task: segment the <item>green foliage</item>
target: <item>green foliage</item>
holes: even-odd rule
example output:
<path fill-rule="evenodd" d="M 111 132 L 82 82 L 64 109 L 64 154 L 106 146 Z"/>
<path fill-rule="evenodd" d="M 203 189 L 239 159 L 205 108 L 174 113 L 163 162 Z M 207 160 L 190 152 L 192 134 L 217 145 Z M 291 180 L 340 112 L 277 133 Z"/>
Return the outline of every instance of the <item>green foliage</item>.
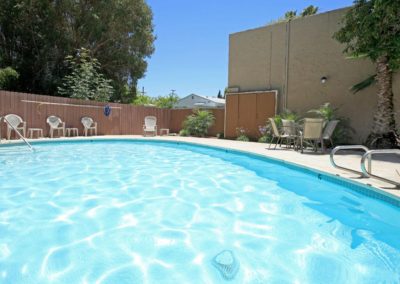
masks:
<path fill-rule="evenodd" d="M 213 124 L 214 126 L 215 119 L 214 115 L 210 112 L 205 110 L 195 110 L 194 113 L 188 116 L 187 117 L 183 124 L 184 129 L 188 131 L 192 136 L 203 137 L 207 135 L 209 127 L 210 128 Z"/>
<path fill-rule="evenodd" d="M 350 89 L 353 93 L 354 94 L 355 94 L 376 83 L 376 74 L 373 75 L 358 83 L 352 86 Z"/>
<path fill-rule="evenodd" d="M 160 96 L 155 99 L 155 105 L 160 108 L 171 108 L 178 102 L 179 98 L 179 96 L 175 94 L 171 93 L 169 95 L 165 96 Z"/>
<path fill-rule="evenodd" d="M 148 106 L 155 106 L 155 98 L 153 97 L 148 96 L 143 94 L 139 92 L 138 93 L 134 101 L 133 100 L 133 104 L 137 105 Z"/>
<path fill-rule="evenodd" d="M 333 120 L 337 118 L 337 114 L 338 108 L 335 108 L 328 102 L 323 104 L 317 109 L 313 109 L 308 111 L 309 113 L 313 113 L 327 121 Z"/>
<path fill-rule="evenodd" d="M 190 132 L 186 129 L 182 129 L 181 131 L 180 129 L 179 135 L 182 136 L 187 137 L 185 136 L 190 136 Z"/>
<path fill-rule="evenodd" d="M 315 6 L 311 5 L 303 9 L 302 13 L 300 15 L 301 17 L 305 17 L 311 15 L 317 14 L 319 8 Z"/>
<path fill-rule="evenodd" d="M 375 61 L 381 56 L 386 56 L 389 60 L 390 67 L 394 70 L 398 69 L 400 65 L 400 1 L 384 0 L 355 0 L 354 5 L 346 14 L 343 20 L 343 25 L 341 29 L 334 34 L 334 38 L 345 45 L 344 52 L 355 57 L 366 56 Z"/>
<path fill-rule="evenodd" d="M 295 11 L 287 11 L 284 16 L 286 20 L 291 20 L 296 18 L 297 16 L 297 11 L 293 10 Z"/>
<path fill-rule="evenodd" d="M 246 132 L 245 128 L 241 127 L 237 127 L 236 130 L 237 137 L 236 140 L 239 141 L 247 142 L 251 140 L 250 139 L 246 134 Z"/>
<path fill-rule="evenodd" d="M 89 48 L 102 65 L 102 72 L 108 78 L 112 79 L 112 85 L 116 91 L 111 99 L 114 101 L 129 102 L 134 98 L 126 95 L 134 95 L 134 92 L 122 94 L 125 84 L 136 88 L 136 83 L 145 73 L 147 66 L 146 60 L 154 51 L 153 43 L 155 38 L 153 34 L 152 13 L 145 0 L 98 1 L 80 1 L 70 0 L 56 1 L 0 0 L 0 67 L 10 66 L 20 74 L 15 90 L 54 95 L 62 79 L 69 70 L 62 64 L 66 56 L 72 54 L 81 47 Z"/>
<path fill-rule="evenodd" d="M 61 86 L 58 89 L 58 93 L 62 96 L 86 100 L 109 101 L 113 93 L 113 88 L 111 85 L 111 80 L 106 79 L 100 72 L 101 67 L 97 59 L 91 57 L 88 49 L 81 48 L 75 56 L 67 56 L 65 61 L 71 71 L 71 73 L 63 78 Z"/>
<path fill-rule="evenodd" d="M 260 137 L 258 140 L 259 143 L 270 143 L 272 138 L 272 136 L 266 134 L 266 135 Z"/>
<path fill-rule="evenodd" d="M 303 11 L 299 14 L 298 15 L 296 10 L 292 10 L 288 11 L 285 13 L 283 18 L 278 18 L 280 19 L 270 22 L 269 24 L 277 23 L 287 21 L 289 21 L 297 18 L 304 17 L 315 14 L 317 13 L 319 8 L 315 6 L 311 5 L 303 9 Z"/>
<path fill-rule="evenodd" d="M 166 96 L 151 97 L 138 92 L 138 94 L 133 102 L 133 104 L 138 105 L 151 106 L 155 106 L 161 108 L 172 108 L 174 105 L 179 99 L 179 98 L 176 94 L 172 94 L 172 93 Z"/>
<path fill-rule="evenodd" d="M 349 141 L 351 134 L 355 132 L 353 128 L 350 126 L 350 122 L 349 118 L 342 117 L 338 115 L 338 108 L 333 107 L 329 102 L 323 104 L 317 109 L 313 109 L 307 112 L 316 114 L 318 117 L 322 118 L 327 122 L 333 120 L 338 120 L 340 121 L 335 130 L 333 134 L 332 138 L 335 144 L 342 143 L 346 143 Z"/>
<path fill-rule="evenodd" d="M 221 94 L 221 90 L 219 90 L 217 97 L 218 98 L 223 98 L 225 97 Z"/>
<path fill-rule="evenodd" d="M 288 109 L 286 109 L 281 112 L 281 113 L 274 116 L 275 124 L 276 122 L 277 127 L 280 127 L 282 124 L 282 119 L 286 120 L 290 120 L 297 121 L 300 119 L 299 115 L 295 112 L 292 111 Z M 266 123 L 269 124 L 269 122 Z"/>
<path fill-rule="evenodd" d="M 0 69 L 0 89 L 9 89 L 14 82 L 18 79 L 19 75 L 17 71 L 10 67 L 5 67 L 7 68 Z"/>
<path fill-rule="evenodd" d="M 219 139 L 224 139 L 224 132 L 221 132 L 217 133 L 216 137 Z"/>
<path fill-rule="evenodd" d="M 250 141 L 250 138 L 248 136 L 244 135 L 241 135 L 236 138 L 237 141 L 248 142 Z"/>

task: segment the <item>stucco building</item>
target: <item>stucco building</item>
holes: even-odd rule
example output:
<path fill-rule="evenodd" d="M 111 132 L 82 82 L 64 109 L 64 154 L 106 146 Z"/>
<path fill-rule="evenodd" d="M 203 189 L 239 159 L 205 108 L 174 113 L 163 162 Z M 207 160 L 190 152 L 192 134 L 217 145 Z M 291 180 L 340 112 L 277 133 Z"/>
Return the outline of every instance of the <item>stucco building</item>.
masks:
<path fill-rule="evenodd" d="M 351 92 L 350 87 L 375 73 L 375 66 L 369 59 L 348 59 L 342 52 L 344 47 L 333 38 L 333 33 L 340 28 L 341 20 L 347 9 L 345 8 L 302 18 L 298 18 L 287 22 L 282 22 L 254 29 L 231 34 L 229 40 L 229 66 L 228 89 L 241 92 L 278 90 L 278 110 L 287 109 L 295 111 L 304 116 L 308 110 L 315 108 L 327 101 L 339 108 L 339 114 L 350 119 L 351 125 L 356 131 L 352 142 L 360 142 L 364 141 L 370 130 L 377 101 L 377 86 L 372 86 L 357 94 Z M 400 90 L 400 75 L 396 74 L 394 78 L 394 101 L 396 110 L 400 110 L 400 103 L 398 98 Z M 400 115 L 396 114 L 399 122 Z"/>

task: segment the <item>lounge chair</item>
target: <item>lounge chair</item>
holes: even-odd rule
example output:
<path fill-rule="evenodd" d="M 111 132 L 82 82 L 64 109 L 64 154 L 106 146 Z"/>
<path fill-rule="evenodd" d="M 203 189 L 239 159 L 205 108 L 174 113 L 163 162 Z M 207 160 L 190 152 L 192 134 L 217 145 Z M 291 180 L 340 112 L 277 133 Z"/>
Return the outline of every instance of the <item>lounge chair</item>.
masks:
<path fill-rule="evenodd" d="M 6 122 L 7 126 L 7 139 L 10 140 L 12 131 L 18 131 L 24 138 L 26 135 L 26 123 L 20 116 L 13 114 L 9 114 L 4 117 L 4 121 Z M 22 134 L 21 132 L 22 130 Z"/>
<path fill-rule="evenodd" d="M 149 133 L 153 133 L 155 137 L 157 134 L 157 127 L 156 122 L 157 124 L 157 118 L 154 116 L 146 116 L 144 121 L 143 130 L 143 136 L 146 136 L 148 132 Z"/>
<path fill-rule="evenodd" d="M 286 139 L 288 143 L 288 139 L 291 139 L 291 136 L 287 134 L 283 133 L 283 134 L 280 133 L 274 119 L 273 118 L 269 118 L 270 123 L 272 127 L 272 136 L 273 136 L 268 148 L 269 149 L 271 148 L 271 144 L 272 145 L 275 138 L 277 139 L 275 145 L 274 149 L 276 149 L 277 145 L 282 143 L 283 140 Z"/>
<path fill-rule="evenodd" d="M 337 120 L 332 120 L 328 122 L 323 131 L 322 138 L 324 140 L 328 140 L 330 141 L 330 145 L 333 147 L 334 143 L 333 145 L 332 137 L 333 133 L 336 128 L 337 124 L 341 121 Z"/>
<path fill-rule="evenodd" d="M 89 133 L 93 130 L 96 136 L 97 134 L 97 122 L 94 122 L 92 118 L 88 117 L 83 117 L 81 120 L 81 122 L 84 127 L 84 132 L 85 136 L 87 136 L 89 131 Z"/>
<path fill-rule="evenodd" d="M 62 132 L 62 136 L 65 136 L 65 122 L 62 122 L 62 121 L 59 117 L 55 116 L 49 116 L 46 121 L 49 125 L 50 129 L 50 137 L 53 138 L 54 132 L 55 131 L 57 131 L 59 135 L 59 133 L 60 129 Z"/>
<path fill-rule="evenodd" d="M 306 143 L 311 145 L 316 152 L 318 148 L 318 142 L 322 143 L 321 144 L 322 149 L 323 149 L 323 145 L 322 132 L 324 124 L 324 120 L 321 118 L 305 118 L 304 121 L 303 131 L 300 131 L 300 145 L 301 153 L 303 153 L 304 148 L 304 144 L 307 144 Z"/>

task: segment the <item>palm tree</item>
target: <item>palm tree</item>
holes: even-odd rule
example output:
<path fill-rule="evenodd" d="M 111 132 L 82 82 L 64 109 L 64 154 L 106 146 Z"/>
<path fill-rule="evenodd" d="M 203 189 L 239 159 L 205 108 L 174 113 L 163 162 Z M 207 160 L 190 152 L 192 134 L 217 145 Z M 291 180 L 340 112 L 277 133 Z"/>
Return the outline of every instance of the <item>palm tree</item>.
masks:
<path fill-rule="evenodd" d="M 338 41 L 345 44 L 344 52 L 354 57 L 369 57 L 376 65 L 376 73 L 375 80 L 378 85 L 378 103 L 374 116 L 372 129 L 367 141 L 367 145 L 382 148 L 391 148 L 396 146 L 396 133 L 392 90 L 393 74 L 400 66 L 400 1 L 386 0 L 355 0 L 354 5 L 346 14 L 343 20 L 343 27 L 333 35 Z"/>

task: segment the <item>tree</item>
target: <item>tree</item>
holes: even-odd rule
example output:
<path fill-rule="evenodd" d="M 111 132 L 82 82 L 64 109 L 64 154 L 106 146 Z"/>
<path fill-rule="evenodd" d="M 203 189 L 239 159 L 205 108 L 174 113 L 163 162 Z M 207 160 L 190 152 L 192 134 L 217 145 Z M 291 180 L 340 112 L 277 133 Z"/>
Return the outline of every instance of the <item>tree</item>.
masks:
<path fill-rule="evenodd" d="M 300 15 L 301 17 L 305 17 L 311 15 L 317 14 L 319 8 L 315 6 L 311 5 L 303 9 L 302 13 Z"/>
<path fill-rule="evenodd" d="M 144 0 L 95 1 L 55 0 L 42 1 L 20 0 L 1 0 L 0 5 L 0 68 L 11 65 L 20 75 L 16 90 L 54 95 L 62 79 L 69 70 L 63 64 L 64 58 L 82 47 L 92 50 L 92 56 L 98 59 L 101 64 L 102 72 L 107 77 L 112 79 L 112 84 L 116 91 L 112 98 L 113 101 L 132 101 L 129 97 L 122 96 L 126 84 L 130 90 L 135 89 L 138 79 L 144 76 L 147 66 L 146 59 L 153 53 L 154 49 L 153 43 L 155 38 L 153 34 L 152 15 L 150 8 Z M 135 95 L 134 91 L 127 94 Z"/>
<path fill-rule="evenodd" d="M 160 96 L 155 99 L 155 103 L 157 107 L 164 108 L 173 108 L 174 105 L 178 102 L 179 98 L 179 96 L 174 93 L 171 93 L 166 96 Z"/>
<path fill-rule="evenodd" d="M 67 56 L 65 61 L 72 72 L 63 78 L 61 86 L 58 89 L 58 93 L 63 96 L 80 99 L 102 101 L 109 101 L 113 93 L 113 88 L 111 85 L 111 80 L 105 78 L 100 72 L 101 67 L 97 59 L 91 57 L 88 49 L 81 48 L 75 56 Z"/>
<path fill-rule="evenodd" d="M 15 70 L 10 67 L 5 67 L 7 68 L 0 69 L 0 89 L 9 89 L 12 84 L 18 79 L 19 75 Z"/>
<path fill-rule="evenodd" d="M 285 18 L 285 20 L 291 20 L 297 17 L 297 11 L 293 10 L 295 11 L 287 11 L 284 16 Z"/>
<path fill-rule="evenodd" d="M 221 91 L 220 89 L 217 96 L 217 98 L 223 98 L 223 94 L 222 96 Z"/>
<path fill-rule="evenodd" d="M 339 42 L 345 44 L 344 52 L 354 57 L 368 57 L 376 64 L 376 75 L 375 79 L 378 85 L 378 98 L 377 107 L 373 119 L 373 123 L 370 135 L 367 140 L 367 145 L 382 148 L 390 148 L 396 146 L 396 133 L 394 113 L 392 84 L 393 80 L 393 74 L 400 66 L 400 2 L 389 0 L 355 0 L 354 5 L 346 14 L 343 20 L 343 27 L 333 35 Z"/>

